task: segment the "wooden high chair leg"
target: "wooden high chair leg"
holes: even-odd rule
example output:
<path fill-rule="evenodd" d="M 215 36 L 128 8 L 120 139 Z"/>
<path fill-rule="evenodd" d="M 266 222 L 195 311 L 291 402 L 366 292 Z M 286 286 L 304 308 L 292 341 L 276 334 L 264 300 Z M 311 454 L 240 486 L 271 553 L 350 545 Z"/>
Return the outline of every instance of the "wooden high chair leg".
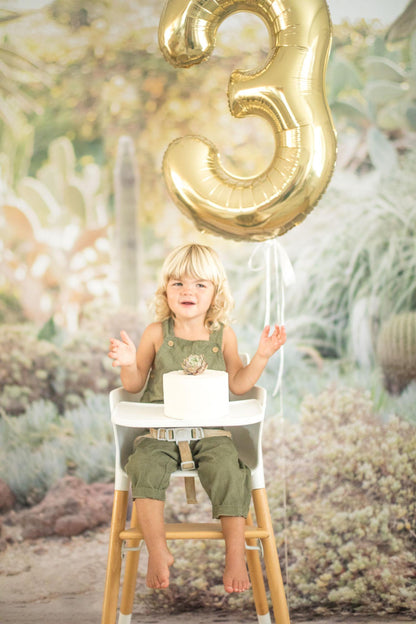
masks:
<path fill-rule="evenodd" d="M 276 624 L 290 624 L 289 614 L 285 595 L 283 582 L 276 545 L 267 497 L 265 488 L 260 488 L 252 491 L 253 500 L 256 516 L 257 523 L 259 527 L 267 529 L 269 534 L 268 538 L 262 538 L 266 571 Z"/>
<path fill-rule="evenodd" d="M 115 490 L 111 523 L 107 567 L 104 594 L 102 617 L 101 624 L 115 624 L 120 583 L 121 569 L 121 549 L 122 543 L 119 537 L 120 532 L 125 528 L 127 512 L 128 498 L 128 491 L 120 490 Z"/>
<path fill-rule="evenodd" d="M 129 624 L 131 619 L 135 594 L 138 566 L 140 553 L 139 549 L 138 550 L 127 551 L 125 561 L 124 572 L 124 576 L 120 606 L 120 610 L 118 624 Z M 131 522 L 131 528 L 137 528 L 138 526 L 137 512 L 135 503 L 133 503 Z M 127 548 L 137 548 L 140 544 L 140 540 L 128 540 L 126 544 Z"/>
<path fill-rule="evenodd" d="M 253 597 L 259 624 L 269 624 L 271 623 L 268 603 L 259 552 L 256 548 L 256 550 L 246 550 L 246 557 L 252 588 Z M 255 539 L 247 539 L 246 542 L 249 547 L 257 547 L 259 542 Z M 249 512 L 246 522 L 246 525 L 253 526 L 253 522 L 251 512 Z"/>

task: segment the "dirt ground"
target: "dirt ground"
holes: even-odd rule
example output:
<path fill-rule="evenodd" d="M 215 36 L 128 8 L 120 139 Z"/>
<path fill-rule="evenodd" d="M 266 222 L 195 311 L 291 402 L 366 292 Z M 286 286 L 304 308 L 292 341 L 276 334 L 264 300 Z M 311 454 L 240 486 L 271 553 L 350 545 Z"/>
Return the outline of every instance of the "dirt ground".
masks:
<path fill-rule="evenodd" d="M 70 538 L 52 538 L 13 543 L 0 555 L 0 624 L 95 624 L 100 622 L 109 530 L 105 528 L 81 536 Z M 219 612 L 199 611 L 171 616 L 164 613 L 148 615 L 141 614 L 137 606 L 132 619 L 132 623 L 153 624 L 183 624 L 185 619 L 191 624 L 207 624 L 257 622 L 256 613 L 238 615 L 224 611 Z M 405 618 L 395 617 L 337 617 L 311 620 L 293 617 L 292 622 L 320 624 L 396 624 L 413 621 Z"/>

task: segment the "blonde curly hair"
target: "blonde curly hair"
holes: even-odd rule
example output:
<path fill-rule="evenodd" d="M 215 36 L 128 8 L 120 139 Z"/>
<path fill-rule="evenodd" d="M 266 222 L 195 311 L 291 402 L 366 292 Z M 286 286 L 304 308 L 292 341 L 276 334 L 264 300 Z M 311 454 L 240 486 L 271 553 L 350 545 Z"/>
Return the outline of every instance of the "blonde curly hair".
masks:
<path fill-rule="evenodd" d="M 213 300 L 205 318 L 205 326 L 210 332 L 219 329 L 220 325 L 230 323 L 230 313 L 234 305 L 224 268 L 216 252 L 209 246 L 198 244 L 185 244 L 176 248 L 167 256 L 162 267 L 161 278 L 154 299 L 155 317 L 157 321 L 162 322 L 167 319 L 174 316 L 167 302 L 166 288 L 170 279 L 178 279 L 188 276 L 195 279 L 208 280 L 212 282 L 215 288 Z"/>

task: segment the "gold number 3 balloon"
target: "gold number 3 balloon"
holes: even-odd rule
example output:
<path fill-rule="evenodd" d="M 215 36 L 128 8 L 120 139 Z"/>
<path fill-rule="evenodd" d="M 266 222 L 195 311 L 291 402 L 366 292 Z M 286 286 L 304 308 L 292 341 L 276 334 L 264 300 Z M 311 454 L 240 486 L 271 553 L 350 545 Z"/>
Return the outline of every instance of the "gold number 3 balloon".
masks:
<path fill-rule="evenodd" d="M 214 47 L 217 28 L 226 17 L 237 11 L 253 12 L 262 18 L 270 33 L 271 51 L 264 66 L 255 71 L 235 71 L 231 74 L 228 92 L 230 111 L 236 117 L 259 115 L 270 123 L 275 140 L 275 152 L 271 163 L 265 171 L 254 177 L 238 177 L 230 174 L 222 167 L 216 147 L 204 137 L 188 136 L 175 140 L 169 146 L 164 156 L 163 169 L 169 193 L 179 208 L 194 221 L 199 229 L 237 240 L 261 241 L 283 234 L 303 220 L 322 195 L 332 175 L 336 156 L 336 137 L 325 93 L 325 76 L 331 40 L 331 24 L 325 0 L 167 0 L 162 14 L 159 29 L 159 45 L 166 59 L 176 67 L 188 67 L 209 57 Z"/>

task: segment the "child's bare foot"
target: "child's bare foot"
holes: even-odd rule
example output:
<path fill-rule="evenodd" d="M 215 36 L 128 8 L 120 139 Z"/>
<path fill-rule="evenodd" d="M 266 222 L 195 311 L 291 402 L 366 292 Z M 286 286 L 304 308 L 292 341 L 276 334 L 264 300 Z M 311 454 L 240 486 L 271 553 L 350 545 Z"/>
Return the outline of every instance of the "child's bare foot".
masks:
<path fill-rule="evenodd" d="M 226 592 L 231 593 L 235 592 L 239 593 L 249 589 L 250 583 L 248 575 L 244 556 L 235 556 L 230 554 L 226 556 L 225 571 L 224 569 L 223 579 L 224 587 Z"/>
<path fill-rule="evenodd" d="M 174 563 L 174 559 L 169 550 L 165 550 L 161 551 L 157 550 L 153 550 L 149 555 L 146 582 L 147 587 L 154 589 L 166 589 L 169 585 L 169 575 L 170 577 L 169 567 Z"/>

